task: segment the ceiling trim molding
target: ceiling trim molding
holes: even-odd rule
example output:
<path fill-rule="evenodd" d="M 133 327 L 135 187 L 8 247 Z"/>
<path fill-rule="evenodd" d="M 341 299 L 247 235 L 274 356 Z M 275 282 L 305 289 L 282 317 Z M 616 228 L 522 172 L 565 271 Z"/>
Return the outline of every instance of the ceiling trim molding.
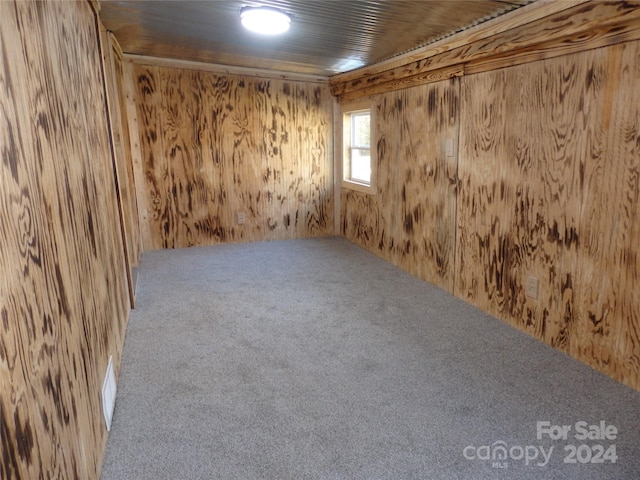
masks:
<path fill-rule="evenodd" d="M 232 66 L 193 61 L 129 54 L 125 53 L 123 57 L 124 61 L 134 64 L 202 71 L 213 73 L 233 75 L 240 75 L 261 78 L 294 81 L 301 81 L 309 83 L 329 84 L 329 77 L 272 70 Z"/>
<path fill-rule="evenodd" d="M 435 82 L 451 78 L 464 76 L 465 72 L 463 63 L 447 67 L 432 69 L 425 72 L 414 75 L 409 75 L 382 83 L 367 85 L 359 89 L 346 92 L 342 94 L 338 97 L 341 104 L 350 103 L 360 98 L 411 87 Z"/>
<path fill-rule="evenodd" d="M 598 2 L 583 0 L 561 1 L 540 1 L 534 3 L 430 45 L 378 64 L 330 77 L 331 92 L 340 102 L 353 100 L 360 96 L 396 90 L 415 84 L 430 83 L 441 79 L 442 75 L 429 75 L 429 72 L 442 72 L 451 69 L 459 76 L 510 66 L 633 40 L 640 39 L 640 10 L 635 2 Z"/>
<path fill-rule="evenodd" d="M 331 76 L 332 83 L 337 82 L 343 83 L 383 71 L 393 70 L 407 65 L 413 62 L 444 53 L 469 44 L 469 43 L 486 39 L 518 27 L 535 20 L 567 9 L 586 2 L 590 0 L 540 0 L 516 9 L 450 36 L 378 63 L 347 72 Z"/>

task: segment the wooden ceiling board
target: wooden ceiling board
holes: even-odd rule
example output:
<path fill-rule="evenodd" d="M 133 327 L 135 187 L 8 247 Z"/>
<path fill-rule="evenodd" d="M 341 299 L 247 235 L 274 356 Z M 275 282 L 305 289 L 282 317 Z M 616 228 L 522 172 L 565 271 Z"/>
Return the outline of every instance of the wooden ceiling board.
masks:
<path fill-rule="evenodd" d="M 126 54 L 168 58 L 233 66 L 274 70 L 295 73 L 329 76 L 376 63 L 419 47 L 527 4 L 533 0 L 352 0 L 348 1 L 280 0 L 245 1 L 241 0 L 179 1 L 171 0 L 119 1 L 105 0 L 100 3 L 100 17 L 106 28 L 112 31 Z M 244 30 L 240 23 L 239 14 L 242 7 L 262 5 L 280 9 L 292 15 L 292 27 L 285 35 L 273 37 L 253 34 Z"/>

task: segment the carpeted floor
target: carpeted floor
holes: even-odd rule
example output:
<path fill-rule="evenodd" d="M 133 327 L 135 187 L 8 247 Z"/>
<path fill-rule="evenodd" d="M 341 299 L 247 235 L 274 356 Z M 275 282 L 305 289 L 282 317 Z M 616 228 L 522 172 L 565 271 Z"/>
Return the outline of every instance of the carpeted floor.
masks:
<path fill-rule="evenodd" d="M 101 480 L 217 479 L 270 480 L 339 479 L 640 479 L 640 394 L 622 385 L 339 238 L 326 238 L 146 252 L 141 263 L 137 305 L 129 321 L 114 417 Z M 583 421 L 599 439 L 580 440 L 583 425 Z M 560 431 L 552 426 L 568 425 L 567 439 L 549 436 Z M 549 426 L 538 439 L 538 423 L 547 421 Z M 599 433 L 602 420 L 609 428 Z"/>

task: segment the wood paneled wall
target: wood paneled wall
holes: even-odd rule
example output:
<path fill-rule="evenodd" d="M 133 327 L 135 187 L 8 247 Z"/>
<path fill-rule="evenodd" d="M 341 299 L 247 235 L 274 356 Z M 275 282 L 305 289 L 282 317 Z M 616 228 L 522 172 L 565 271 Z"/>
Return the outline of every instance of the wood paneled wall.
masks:
<path fill-rule="evenodd" d="M 270 79 L 157 66 L 133 65 L 130 81 L 134 83 L 142 158 L 137 162 L 138 198 L 144 249 L 173 248 L 229 242 L 268 240 L 328 235 L 333 233 L 333 199 L 332 116 L 333 100 L 326 84 Z M 245 213 L 245 224 L 238 224 L 237 213 Z"/>
<path fill-rule="evenodd" d="M 458 212 L 456 294 L 472 303 L 631 386 L 640 389 L 640 297 L 637 293 L 640 277 L 640 42 L 633 42 L 464 78 L 462 85 Z M 526 295 L 528 276 L 539 278 L 538 300 Z"/>
<path fill-rule="evenodd" d="M 111 135 L 112 154 L 115 159 L 115 169 L 119 202 L 120 219 L 128 276 L 131 305 L 135 304 L 135 290 L 137 267 L 139 263 L 142 251 L 142 247 L 139 224 L 129 128 L 127 117 L 124 87 L 123 85 L 124 77 L 122 61 L 123 54 L 114 36 L 105 30 L 104 26 L 100 23 L 99 28 L 105 76 L 108 113 Z"/>
<path fill-rule="evenodd" d="M 453 152 L 447 153 L 447 142 L 456 147 L 458 136 L 459 82 L 456 78 L 379 96 L 373 102 L 377 155 L 377 194 L 370 195 L 345 188 L 342 189 L 342 233 L 348 238 L 416 275 L 449 291 L 453 290 L 454 266 L 457 160 Z"/>
<path fill-rule="evenodd" d="M 0 2 L 0 445 L 0 475 L 1 479 L 70 478 L 98 478 L 107 437 L 101 407 L 101 387 L 109 355 L 113 355 L 118 368 L 129 305 L 107 124 L 98 38 L 94 13 L 89 2 Z"/>
<path fill-rule="evenodd" d="M 119 162 L 121 173 L 118 174 L 122 199 L 126 209 L 127 231 L 129 232 L 127 240 L 129 243 L 128 252 L 131 268 L 136 269 L 139 264 L 142 253 L 142 241 L 140 233 L 140 224 L 134 175 L 130 128 L 127 115 L 126 94 L 124 84 L 125 75 L 123 65 L 123 54 L 114 36 L 109 33 L 109 41 L 114 69 L 112 78 L 115 82 L 115 88 L 114 92 L 116 95 L 118 124 L 121 128 L 120 139 L 122 146 L 122 156 Z M 126 189 L 126 195 L 122 193 L 122 189 Z M 113 138 L 116 143 L 117 139 Z"/>
<path fill-rule="evenodd" d="M 425 279 L 634 388 L 640 390 L 640 298 L 637 294 L 640 274 L 640 42 L 636 41 L 439 82 L 374 96 L 378 119 L 378 193 L 373 196 L 342 189 L 342 232 L 347 238 Z M 446 138 L 456 138 L 459 127 L 456 158 L 445 157 Z M 538 299 L 527 296 L 526 288 L 530 275 L 538 279 Z"/>

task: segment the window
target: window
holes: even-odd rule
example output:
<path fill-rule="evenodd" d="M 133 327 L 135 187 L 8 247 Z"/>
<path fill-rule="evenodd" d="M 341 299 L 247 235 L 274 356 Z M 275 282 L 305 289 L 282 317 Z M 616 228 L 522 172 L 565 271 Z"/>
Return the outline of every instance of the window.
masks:
<path fill-rule="evenodd" d="M 372 133 L 372 118 L 370 104 L 349 105 L 343 109 L 343 187 L 367 193 L 375 193 L 374 153 L 371 147 Z"/>

